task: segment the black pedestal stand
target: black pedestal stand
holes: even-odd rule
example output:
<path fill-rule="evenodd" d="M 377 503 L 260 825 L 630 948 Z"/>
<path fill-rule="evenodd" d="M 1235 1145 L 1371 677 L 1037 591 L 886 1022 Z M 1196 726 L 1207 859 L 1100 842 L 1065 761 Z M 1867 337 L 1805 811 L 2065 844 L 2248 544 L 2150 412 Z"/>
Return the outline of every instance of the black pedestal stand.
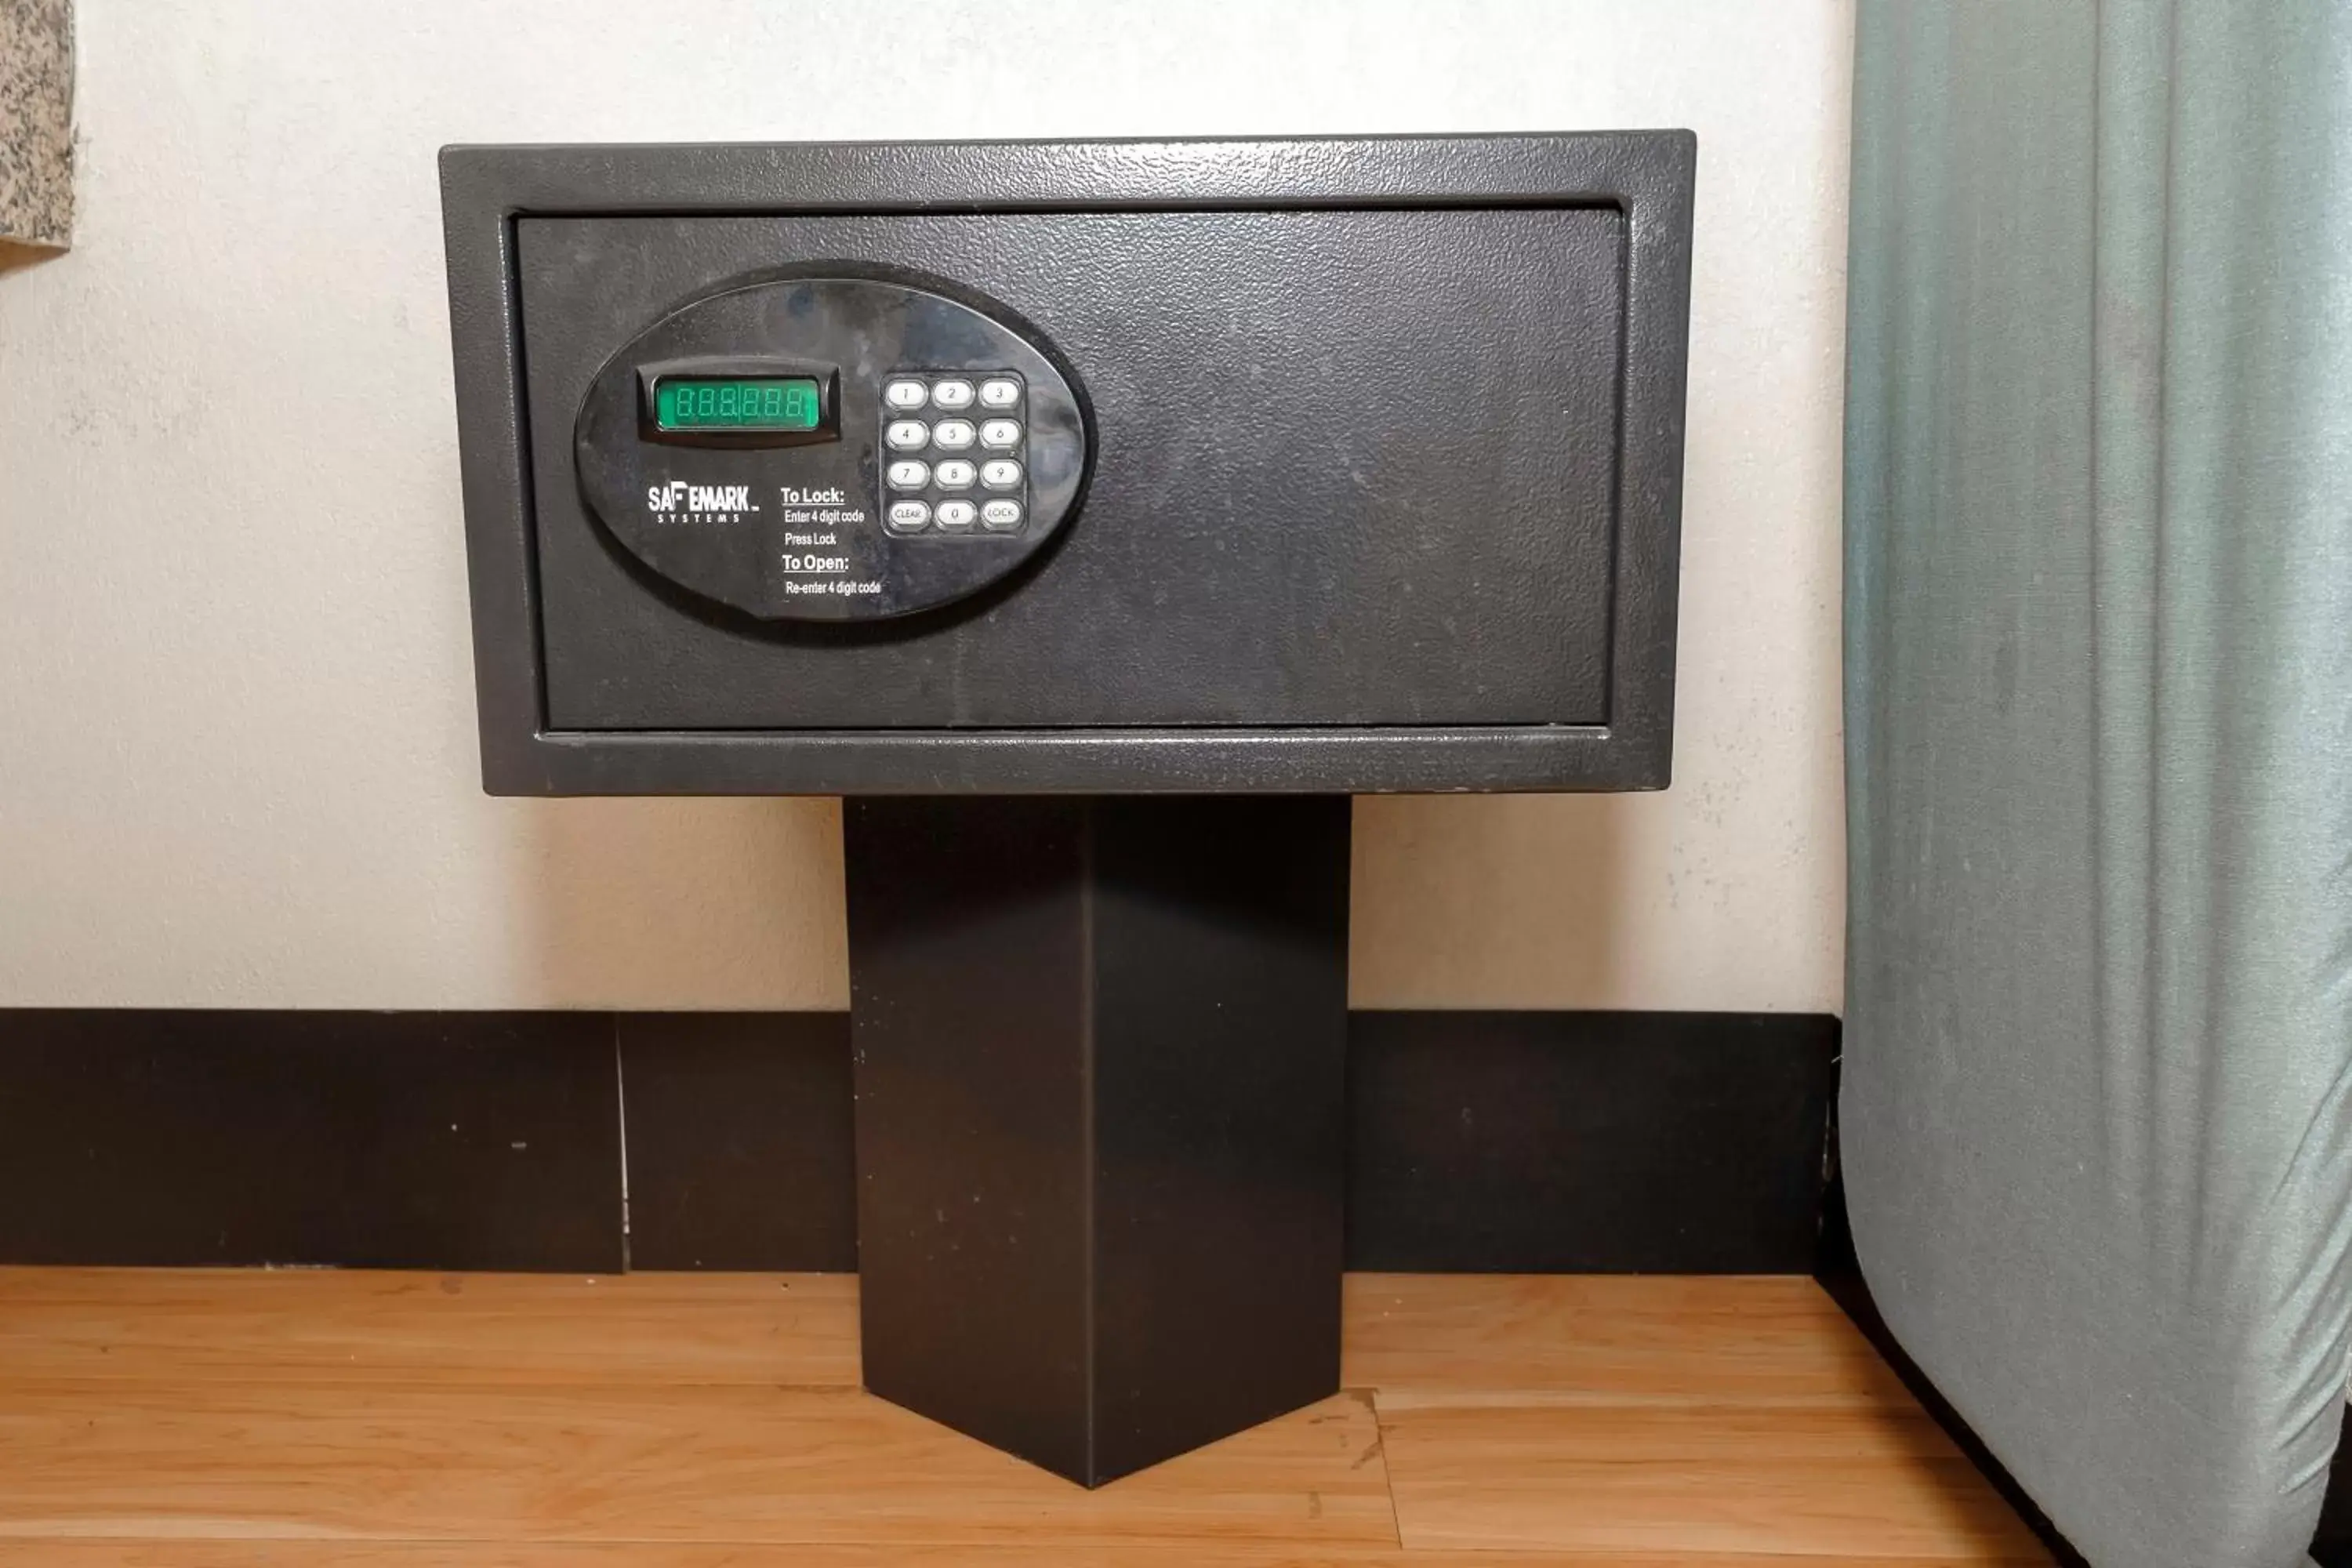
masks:
<path fill-rule="evenodd" d="M 865 1381 L 872 1392 L 1079 1482 L 1095 1486 L 1336 1392 L 1339 1349 L 1349 803 L 1345 797 L 859 798 L 845 808 Z"/>

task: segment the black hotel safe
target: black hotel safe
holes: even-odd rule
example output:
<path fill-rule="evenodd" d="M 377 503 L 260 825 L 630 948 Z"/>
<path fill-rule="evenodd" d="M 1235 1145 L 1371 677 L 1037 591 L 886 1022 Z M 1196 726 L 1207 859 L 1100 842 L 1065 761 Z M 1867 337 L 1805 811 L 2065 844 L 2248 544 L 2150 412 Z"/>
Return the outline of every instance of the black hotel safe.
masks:
<path fill-rule="evenodd" d="M 484 782 L 495 794 L 844 794 L 856 1110 L 863 1353 L 870 1390 L 1092 1485 L 1331 1394 L 1339 1372 L 1350 793 L 1663 788 L 1669 768 L 1693 139 L 1656 133 L 1263 142 L 450 148 L 442 167 Z"/>
<path fill-rule="evenodd" d="M 443 163 L 487 779 L 501 793 L 1292 792 L 1658 787 L 1668 765 L 1692 141 L 1681 132 L 1612 135 L 1264 142 L 450 149 Z"/>

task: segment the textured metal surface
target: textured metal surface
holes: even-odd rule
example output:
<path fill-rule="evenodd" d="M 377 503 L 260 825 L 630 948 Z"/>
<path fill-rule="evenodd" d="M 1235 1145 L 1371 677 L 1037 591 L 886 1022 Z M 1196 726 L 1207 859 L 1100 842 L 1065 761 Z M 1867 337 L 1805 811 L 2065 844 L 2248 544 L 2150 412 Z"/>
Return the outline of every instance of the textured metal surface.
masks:
<path fill-rule="evenodd" d="M 451 149 L 443 163 L 487 783 L 500 793 L 1292 792 L 1660 787 L 1667 773 L 1693 141 L 1685 132 L 1579 136 L 1248 142 L 1032 143 L 690 148 Z M 658 225 L 694 216 L 773 227 L 817 213 L 846 223 L 990 214 L 1199 215 L 1231 208 L 1482 213 L 1615 223 L 1622 236 L 1613 415 L 1555 433 L 1588 469 L 1607 452 L 1614 509 L 1597 580 L 1554 563 L 1583 621 L 1552 600 L 1421 623 L 1453 634 L 1453 650 L 1392 648 L 1404 612 L 1343 647 L 1292 623 L 1276 627 L 1276 646 L 1342 666 L 1360 654 L 1398 678 L 1356 688 L 1296 658 L 1236 656 L 1237 698 L 1205 666 L 1176 682 L 1178 698 L 1157 710 L 1140 705 L 1142 660 L 1128 663 L 1129 706 L 1085 711 L 1086 680 L 1059 672 L 1060 711 L 1008 684 L 995 710 L 923 692 L 949 715 L 931 720 L 898 702 L 869 705 L 854 718 L 658 711 L 658 672 L 620 670 L 621 685 L 588 691 L 570 718 L 641 725 L 624 732 L 567 728 L 547 701 L 571 696 L 540 643 L 542 611 L 572 584 L 551 573 L 542 602 L 533 520 L 570 502 L 569 489 L 531 484 L 522 408 L 523 327 L 515 294 L 517 216 L 576 215 Z M 1549 689 L 1521 663 L 1478 662 L 1478 640 L 1517 611 L 1550 617 Z M 1162 629 L 1147 597 L 1120 605 L 1132 640 Z M 1282 610 L 1309 612 L 1318 585 L 1311 553 Z M 1500 558 L 1490 604 L 1507 605 L 1517 574 Z M 1377 246 L 1360 260 L 1370 277 L 1396 261 Z M 858 731 L 896 713 L 922 728 Z M 1058 563 L 1049 552 L 1024 594 L 1045 584 Z M 1412 706 L 1429 690 L 1456 710 Z M 1066 543 L 1084 538 L 1091 519 L 1082 510 Z"/>
<path fill-rule="evenodd" d="M 1331 799 L 851 801 L 846 813 L 865 1379 L 870 1390 L 1069 1477 L 1094 1485 L 1334 1393 L 1338 1385 L 1344 1155 L 1349 802 Z"/>
<path fill-rule="evenodd" d="M 570 729 L 1595 723 L 1604 718 L 1624 222 L 1615 208 L 1524 207 L 525 221 L 520 237 L 551 722 Z M 574 493 L 568 416 L 606 355 L 671 303 L 667 296 L 771 265 L 895 260 L 1003 300 L 1068 358 L 1091 395 L 1098 453 L 1081 513 L 1048 556 L 983 600 L 844 637 L 737 626 L 647 587 L 612 554 Z"/>

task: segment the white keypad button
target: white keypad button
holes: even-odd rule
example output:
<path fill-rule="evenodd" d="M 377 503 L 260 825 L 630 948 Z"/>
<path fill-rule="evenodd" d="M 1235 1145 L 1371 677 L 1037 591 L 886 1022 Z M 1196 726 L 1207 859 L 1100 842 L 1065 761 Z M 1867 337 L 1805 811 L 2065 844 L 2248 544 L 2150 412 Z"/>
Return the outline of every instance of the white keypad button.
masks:
<path fill-rule="evenodd" d="M 974 438 L 974 427 L 969 421 L 959 419 L 941 420 L 931 431 L 931 438 L 940 449 L 961 450 L 971 447 Z"/>
<path fill-rule="evenodd" d="M 884 401 L 888 407 L 900 410 L 915 410 L 924 406 L 929 395 L 924 384 L 915 380 L 895 380 L 887 384 L 884 392 Z"/>
<path fill-rule="evenodd" d="M 936 520 L 939 526 L 946 530 L 960 530 L 971 528 L 977 515 L 977 510 L 971 501 L 961 500 L 949 500 L 941 502 L 937 509 Z"/>
<path fill-rule="evenodd" d="M 935 405 L 941 409 L 957 410 L 971 407 L 974 398 L 974 390 L 971 382 L 960 379 L 943 379 L 933 384 L 930 389 L 930 396 Z"/>
<path fill-rule="evenodd" d="M 989 461 L 981 469 L 981 480 L 985 487 L 995 489 L 1005 489 L 1017 487 L 1022 481 L 1022 467 L 1017 461 L 1001 458 Z"/>
<path fill-rule="evenodd" d="M 930 521 L 931 510 L 926 502 L 917 500 L 903 500 L 891 503 L 887 512 L 888 522 L 893 529 L 908 531 L 919 530 Z"/>
<path fill-rule="evenodd" d="M 887 445 L 898 450 L 917 450 L 927 445 L 930 437 L 930 431 L 921 420 L 898 420 L 891 423 L 885 431 L 885 439 Z"/>
<path fill-rule="evenodd" d="M 1019 501 L 1004 498 L 988 500 L 982 510 L 982 521 L 988 529 L 999 531 L 1008 531 L 1017 529 L 1022 521 L 1023 509 Z"/>
<path fill-rule="evenodd" d="M 982 382 L 978 391 L 979 403 L 984 407 L 992 409 L 1004 409 L 1013 407 L 1020 400 L 1021 391 L 1019 382 L 1005 378 L 995 378 Z"/>
<path fill-rule="evenodd" d="M 979 437 L 982 447 L 1001 450 L 1013 448 L 1019 444 L 1021 434 L 1019 424 L 1010 419 L 992 419 L 980 426 Z"/>
<path fill-rule="evenodd" d="M 887 479 L 890 488 L 902 490 L 923 489 L 930 480 L 930 468 L 920 460 L 900 459 L 890 463 L 887 471 Z"/>
<path fill-rule="evenodd" d="M 936 480 L 940 488 L 950 489 L 969 489 L 974 481 L 977 471 L 973 464 L 966 459 L 944 459 L 937 465 L 935 472 Z"/>

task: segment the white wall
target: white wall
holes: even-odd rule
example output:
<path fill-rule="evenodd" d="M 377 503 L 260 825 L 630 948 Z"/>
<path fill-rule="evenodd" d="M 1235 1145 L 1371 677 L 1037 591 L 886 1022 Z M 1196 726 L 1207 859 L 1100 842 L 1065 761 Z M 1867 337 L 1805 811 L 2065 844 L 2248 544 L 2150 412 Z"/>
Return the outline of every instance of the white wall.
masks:
<path fill-rule="evenodd" d="M 836 805 L 830 802 L 499 801 L 478 794 L 434 152 L 444 142 L 1054 136 L 1693 127 L 1700 137 L 1676 781 L 1663 797 L 1370 800 L 1359 805 L 1354 989 L 1359 1005 L 1833 1009 L 1842 995 L 1836 552 L 1849 6 L 1840 0 L 1217 4 L 565 0 L 79 0 L 80 220 L 69 257 L 0 277 L 0 1005 L 825 1007 L 846 1002 Z"/>

